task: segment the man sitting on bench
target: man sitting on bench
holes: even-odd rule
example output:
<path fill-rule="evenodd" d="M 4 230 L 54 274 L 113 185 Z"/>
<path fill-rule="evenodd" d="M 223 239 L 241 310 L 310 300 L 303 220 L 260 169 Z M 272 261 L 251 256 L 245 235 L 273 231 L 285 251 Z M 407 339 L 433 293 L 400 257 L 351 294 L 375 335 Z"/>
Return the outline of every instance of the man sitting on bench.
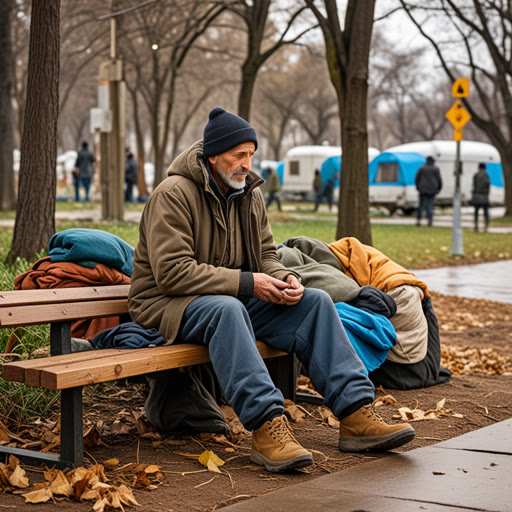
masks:
<path fill-rule="evenodd" d="M 307 370 L 313 384 L 322 395 L 325 403 L 340 420 L 339 450 L 351 452 L 392 449 L 411 441 L 416 433 L 409 424 L 388 425 L 373 411 L 374 389 L 361 362 L 352 347 L 329 296 L 323 291 L 303 288 L 299 275 L 281 265 L 266 214 L 264 199 L 259 188 L 262 180 L 251 171 L 251 161 L 258 144 L 255 130 L 241 118 L 218 107 L 210 112 L 203 138 L 177 157 L 168 170 L 168 177 L 154 190 L 146 204 L 140 223 L 140 238 L 134 255 L 134 268 L 129 298 L 129 309 L 133 320 L 148 328 L 155 327 L 170 342 L 208 345 L 213 367 L 222 389 L 245 428 L 253 431 L 251 460 L 273 472 L 312 465 L 312 454 L 297 443 L 284 414 L 283 394 L 276 388 L 256 347 L 256 338 L 286 353 L 295 353 Z"/>

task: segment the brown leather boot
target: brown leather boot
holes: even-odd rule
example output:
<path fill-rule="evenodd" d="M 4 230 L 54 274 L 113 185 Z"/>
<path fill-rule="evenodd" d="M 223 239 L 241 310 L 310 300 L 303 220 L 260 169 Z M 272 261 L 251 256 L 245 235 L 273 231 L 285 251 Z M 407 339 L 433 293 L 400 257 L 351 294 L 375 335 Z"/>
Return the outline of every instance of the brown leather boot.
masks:
<path fill-rule="evenodd" d="M 313 464 L 313 459 L 312 454 L 301 446 L 293 436 L 287 418 L 283 415 L 266 422 L 258 429 L 252 432 L 252 445 L 251 460 L 259 465 L 263 465 L 269 472 L 277 472 L 304 467 Z"/>
<path fill-rule="evenodd" d="M 370 404 L 361 408 L 340 422 L 340 436 L 338 446 L 340 451 L 347 452 L 378 451 L 382 451 L 392 449 L 403 445 L 413 440 L 415 436 L 415 431 L 410 424 L 406 423 L 394 425 L 389 425 L 374 411 L 373 406 Z"/>

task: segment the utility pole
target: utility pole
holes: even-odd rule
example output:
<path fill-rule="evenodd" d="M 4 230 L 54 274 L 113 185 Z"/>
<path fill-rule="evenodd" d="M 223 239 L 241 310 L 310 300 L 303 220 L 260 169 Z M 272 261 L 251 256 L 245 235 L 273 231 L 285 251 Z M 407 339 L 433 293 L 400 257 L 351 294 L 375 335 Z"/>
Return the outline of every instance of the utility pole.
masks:
<path fill-rule="evenodd" d="M 448 111 L 445 117 L 450 121 L 454 128 L 454 132 L 453 137 L 456 143 L 456 157 L 454 173 L 455 177 L 455 182 L 453 202 L 453 226 L 451 255 L 464 256 L 463 239 L 463 233 L 461 223 L 461 197 L 460 178 L 462 170 L 460 157 L 461 147 L 461 142 L 463 138 L 463 128 L 467 122 L 471 119 L 471 115 L 466 110 L 460 100 L 457 100 Z M 453 83 L 452 90 L 452 96 L 458 98 L 467 97 L 469 94 L 469 79 L 465 78 L 460 78 Z"/>
<path fill-rule="evenodd" d="M 126 88 L 123 79 L 123 62 L 117 58 L 117 18 L 122 15 L 147 6 L 156 2 L 158 0 L 149 0 L 134 6 L 118 11 L 114 10 L 115 5 L 120 0 L 110 0 L 110 13 L 97 19 L 100 20 L 110 19 L 110 59 L 100 64 L 99 108 L 91 110 L 91 130 L 95 133 L 100 132 L 100 161 L 102 208 L 102 218 L 106 220 L 124 221 L 125 149 L 126 101 Z"/>
<path fill-rule="evenodd" d="M 124 220 L 124 173 L 125 117 L 125 85 L 123 81 L 123 65 L 121 60 L 117 58 L 116 21 L 116 13 L 110 12 L 110 59 L 100 64 L 100 84 L 108 86 L 108 104 L 111 115 L 111 130 L 101 135 L 101 180 L 102 202 L 102 218 L 107 220 L 120 221 Z M 110 0 L 111 12 L 114 7 L 114 0 Z"/>

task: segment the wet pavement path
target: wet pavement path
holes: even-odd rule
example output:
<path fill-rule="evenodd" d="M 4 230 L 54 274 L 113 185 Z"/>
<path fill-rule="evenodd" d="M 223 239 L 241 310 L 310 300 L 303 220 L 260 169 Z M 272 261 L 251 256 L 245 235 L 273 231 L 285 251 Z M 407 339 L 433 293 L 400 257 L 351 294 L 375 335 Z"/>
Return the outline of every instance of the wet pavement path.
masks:
<path fill-rule="evenodd" d="M 451 295 L 502 302 L 512 304 L 512 260 L 451 267 L 446 267 L 424 270 L 416 270 L 412 271 L 419 279 L 427 284 L 429 290 L 441 293 L 445 295 Z"/>

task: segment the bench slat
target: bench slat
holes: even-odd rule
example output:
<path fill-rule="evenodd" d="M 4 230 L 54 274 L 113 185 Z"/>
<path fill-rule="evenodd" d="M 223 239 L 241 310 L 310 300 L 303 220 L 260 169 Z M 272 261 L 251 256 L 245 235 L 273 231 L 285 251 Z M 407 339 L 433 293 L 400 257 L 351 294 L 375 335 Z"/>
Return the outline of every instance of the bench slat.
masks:
<path fill-rule="evenodd" d="M 124 351 L 121 349 L 103 349 L 101 350 L 78 352 L 49 357 L 29 359 L 30 360 L 15 361 L 2 364 L 2 376 L 5 381 L 26 382 L 25 373 L 33 369 L 39 370 L 62 364 L 72 363 L 77 361 L 94 359 L 96 357 L 110 357 Z"/>
<path fill-rule="evenodd" d="M 72 321 L 87 318 L 97 318 L 113 316 L 124 314 L 128 312 L 128 307 L 126 298 L 121 299 L 101 300 L 82 302 L 74 302 L 66 304 L 53 304 L 20 306 L 4 307 L 0 308 L 0 327 L 11 327 L 50 323 L 64 321 Z"/>
<path fill-rule="evenodd" d="M 179 344 L 149 348 L 120 350 L 115 354 L 108 357 L 102 357 L 88 360 L 78 359 L 76 363 L 66 363 L 30 369 L 33 379 L 38 379 L 32 374 L 38 370 L 40 374 L 39 381 L 41 387 L 52 390 L 58 390 L 110 381 L 133 376 L 147 374 L 158 371 L 195 365 L 210 362 L 209 354 L 207 347 L 190 344 Z M 286 355 L 286 353 L 275 349 L 261 342 L 257 342 L 258 350 L 263 358 L 267 358 Z M 98 353 L 104 351 L 99 349 Z"/>
<path fill-rule="evenodd" d="M 0 291 L 0 308 L 14 306 L 19 306 L 37 304 L 48 304 L 60 302 L 81 302 L 90 300 L 124 298 L 127 298 L 129 293 L 130 284 L 124 285 L 99 286 L 89 287 L 79 287 L 63 288 L 43 289 Z"/>

